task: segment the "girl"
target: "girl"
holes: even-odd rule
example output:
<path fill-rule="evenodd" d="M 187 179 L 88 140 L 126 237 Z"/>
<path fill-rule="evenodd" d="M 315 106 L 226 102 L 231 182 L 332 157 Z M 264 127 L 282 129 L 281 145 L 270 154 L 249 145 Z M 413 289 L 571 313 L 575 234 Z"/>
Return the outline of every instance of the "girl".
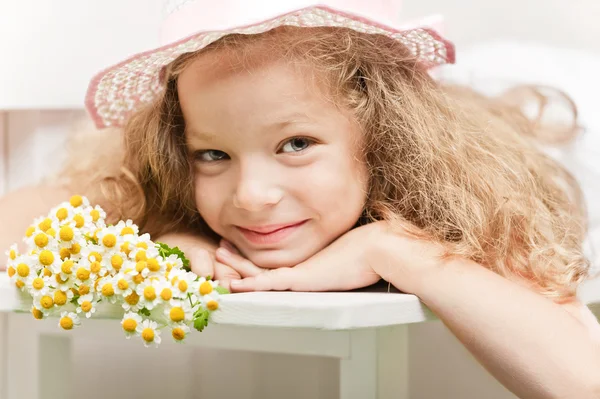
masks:
<path fill-rule="evenodd" d="M 122 125 L 123 145 L 97 153 L 90 165 L 73 162 L 63 191 L 49 191 L 52 201 L 41 201 L 35 215 L 8 215 L 37 189 L 13 194 L 2 202 L 3 225 L 20 229 L 4 233 L 3 246 L 18 241 L 27 222 L 73 192 L 83 193 L 108 210 L 111 219 L 132 219 L 154 238 L 185 249 L 196 273 L 215 276 L 236 291 L 269 290 L 351 290 L 385 280 L 403 292 L 417 295 L 497 379 L 521 398 L 600 398 L 600 335 L 597 321 L 576 298 L 577 287 L 588 277 L 589 261 L 581 254 L 586 225 L 580 190 L 568 172 L 538 149 L 534 139 L 540 134 L 518 109 L 499 99 L 485 98 L 466 88 L 443 85 L 429 77 L 427 66 L 453 61 L 452 46 L 427 29 L 397 31 L 353 14 L 362 12 L 373 18 L 391 15 L 382 3 L 345 6 L 332 1 L 335 8 L 312 6 L 263 22 L 279 3 L 250 11 L 259 23 L 220 33 L 203 33 L 132 59 L 100 74 L 91 84 L 87 105 L 98 126 Z M 227 3 L 208 16 L 208 3 L 191 1 L 176 11 L 180 18 L 170 28 L 198 27 L 198 18 L 214 18 L 243 6 Z"/>

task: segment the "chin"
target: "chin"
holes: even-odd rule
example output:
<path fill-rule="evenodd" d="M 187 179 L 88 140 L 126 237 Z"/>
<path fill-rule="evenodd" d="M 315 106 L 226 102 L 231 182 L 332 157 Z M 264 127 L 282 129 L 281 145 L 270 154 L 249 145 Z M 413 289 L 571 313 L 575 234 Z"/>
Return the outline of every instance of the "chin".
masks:
<path fill-rule="evenodd" d="M 274 269 L 286 267 L 293 267 L 306 260 L 316 252 L 309 253 L 305 251 L 275 250 L 271 250 L 269 251 L 261 251 L 253 253 L 248 253 L 247 258 L 257 266 L 268 269 Z"/>

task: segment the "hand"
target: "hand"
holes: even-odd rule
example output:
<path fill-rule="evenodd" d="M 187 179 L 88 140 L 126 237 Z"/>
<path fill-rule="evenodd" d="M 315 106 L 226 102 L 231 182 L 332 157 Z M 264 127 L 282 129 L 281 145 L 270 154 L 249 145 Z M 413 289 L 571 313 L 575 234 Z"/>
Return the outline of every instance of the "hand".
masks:
<path fill-rule="evenodd" d="M 378 252 L 378 244 L 381 240 L 381 234 L 385 233 L 380 222 L 359 227 L 348 232 L 306 261 L 301 263 L 296 266 L 276 269 L 261 269 L 248 260 L 236 253 L 221 247 L 216 252 L 217 261 L 237 271 L 244 279 L 231 281 L 231 289 L 236 292 L 278 290 L 307 291 L 344 291 L 372 285 L 382 278 L 373 267 L 382 257 L 374 255 Z"/>
<path fill-rule="evenodd" d="M 219 280 L 219 284 L 231 291 L 230 280 L 240 280 L 242 277 L 236 270 L 231 267 L 219 262 L 215 258 L 215 251 L 217 247 L 214 243 L 210 242 L 205 238 L 191 233 L 169 233 L 160 237 L 157 241 L 162 242 L 172 247 L 178 246 L 190 261 L 191 271 L 197 275 L 205 277 L 210 276 L 215 280 Z"/>

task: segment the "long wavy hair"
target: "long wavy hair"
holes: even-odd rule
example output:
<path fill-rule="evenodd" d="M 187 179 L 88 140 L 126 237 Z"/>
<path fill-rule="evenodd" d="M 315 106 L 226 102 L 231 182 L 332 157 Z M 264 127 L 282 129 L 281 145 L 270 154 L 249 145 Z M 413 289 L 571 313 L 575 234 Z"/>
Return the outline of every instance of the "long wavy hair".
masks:
<path fill-rule="evenodd" d="M 488 98 L 466 87 L 446 85 L 432 78 L 405 46 L 385 36 L 365 34 L 342 28 L 289 28 L 276 29 L 260 35 L 229 35 L 198 52 L 183 55 L 166 68 L 163 94 L 131 116 L 121 132 L 123 142 L 90 158 L 84 168 L 69 167 L 73 189 L 85 193 L 91 200 L 104 206 L 113 220 L 130 218 L 155 237 L 174 230 L 186 230 L 212 235 L 195 208 L 192 166 L 186 150 L 185 125 L 178 99 L 177 80 L 181 72 L 202 53 L 233 50 L 242 63 L 258 51 L 295 63 L 308 64 L 327 84 L 329 93 L 339 106 L 348 107 L 364 131 L 364 157 L 371 177 L 362 222 L 385 220 L 419 238 L 445 243 L 448 249 L 447 256 L 455 255 L 471 259 L 506 277 L 526 280 L 547 297 L 562 298 L 574 295 L 577 287 L 589 274 L 589 262 L 583 255 L 582 244 L 585 237 L 587 216 L 582 194 L 577 182 L 567 170 L 540 149 L 539 144 L 552 139 L 540 124 L 525 117 L 519 107 L 503 98 Z"/>

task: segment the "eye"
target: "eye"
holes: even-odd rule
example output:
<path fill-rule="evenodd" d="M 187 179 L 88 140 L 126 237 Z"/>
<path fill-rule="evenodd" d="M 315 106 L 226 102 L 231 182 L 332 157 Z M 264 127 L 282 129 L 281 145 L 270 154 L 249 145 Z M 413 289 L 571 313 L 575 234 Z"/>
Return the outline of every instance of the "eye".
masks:
<path fill-rule="evenodd" d="M 194 156 L 197 161 L 204 162 L 214 162 L 224 160 L 228 158 L 228 156 L 225 152 L 217 150 L 203 150 L 201 151 L 197 151 Z"/>
<path fill-rule="evenodd" d="M 300 152 L 308 148 L 314 141 L 308 138 L 302 137 L 296 137 L 287 141 L 281 148 L 281 152 L 288 153 Z"/>

